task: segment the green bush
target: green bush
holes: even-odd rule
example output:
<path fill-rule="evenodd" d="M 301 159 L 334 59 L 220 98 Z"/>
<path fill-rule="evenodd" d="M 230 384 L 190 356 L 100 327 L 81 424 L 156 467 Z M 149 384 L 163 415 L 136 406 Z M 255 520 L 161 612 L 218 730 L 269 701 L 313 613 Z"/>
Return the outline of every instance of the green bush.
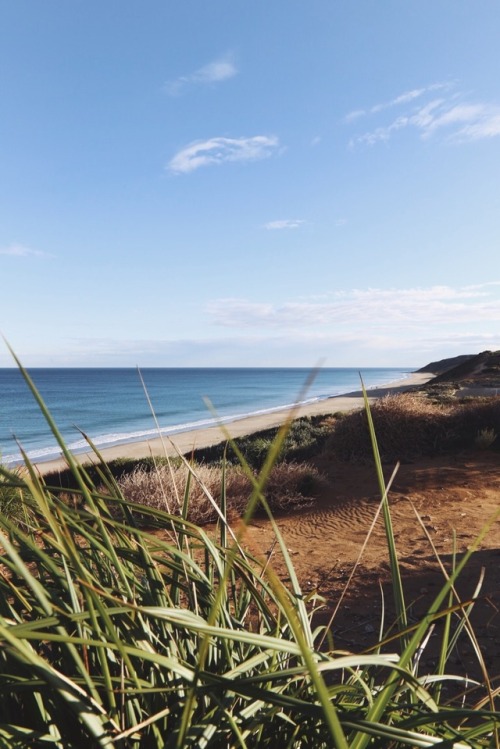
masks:
<path fill-rule="evenodd" d="M 242 437 L 236 438 L 229 446 L 225 442 L 206 448 L 200 448 L 192 453 L 192 457 L 195 462 L 212 464 L 223 461 L 233 464 L 239 463 L 238 453 L 240 453 L 251 466 L 257 470 L 262 468 L 270 448 L 275 441 L 279 431 L 277 427 L 264 430 Z M 315 417 L 302 417 L 292 421 L 284 438 L 279 453 L 276 457 L 276 461 L 304 462 L 321 451 L 331 431 L 332 417 L 317 416 Z"/>

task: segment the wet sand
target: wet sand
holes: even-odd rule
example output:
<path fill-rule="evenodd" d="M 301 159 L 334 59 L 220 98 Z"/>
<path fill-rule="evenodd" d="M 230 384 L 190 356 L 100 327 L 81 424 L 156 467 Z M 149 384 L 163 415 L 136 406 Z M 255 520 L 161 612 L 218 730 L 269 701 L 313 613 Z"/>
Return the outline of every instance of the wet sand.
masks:
<path fill-rule="evenodd" d="M 218 425 L 184 432 L 168 437 L 159 437 L 145 441 L 122 444 L 103 449 L 101 453 L 106 462 L 118 458 L 127 458 L 138 459 L 150 456 L 174 455 L 178 453 L 186 454 L 195 449 L 212 446 L 226 440 L 228 433 L 234 438 L 281 425 L 289 418 L 294 419 L 304 416 L 323 415 L 344 412 L 363 407 L 363 399 L 361 390 L 312 403 L 270 413 L 251 416 L 235 420 L 224 425 Z M 409 377 L 389 384 L 383 387 L 375 387 L 368 390 L 369 401 L 372 402 L 384 396 L 417 388 L 432 379 L 432 374 L 412 373 Z M 44 474 L 66 469 L 66 461 L 61 458 L 43 462 L 36 464 L 40 473 Z M 95 454 L 90 452 L 74 455 L 80 463 L 96 462 Z"/>

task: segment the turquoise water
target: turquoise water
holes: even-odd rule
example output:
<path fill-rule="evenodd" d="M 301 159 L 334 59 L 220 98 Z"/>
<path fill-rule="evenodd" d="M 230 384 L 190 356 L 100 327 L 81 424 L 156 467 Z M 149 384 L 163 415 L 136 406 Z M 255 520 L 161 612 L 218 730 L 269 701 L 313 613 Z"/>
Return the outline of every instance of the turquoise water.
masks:
<path fill-rule="evenodd" d="M 360 388 L 359 369 L 331 368 L 319 370 L 304 392 L 304 387 L 311 375 L 311 370 L 295 368 L 159 369 L 148 368 L 140 371 L 162 432 L 169 435 L 214 423 L 214 419 L 204 399 L 208 397 L 220 418 L 227 422 L 245 416 L 274 411 L 297 402 L 313 402 Z M 100 448 L 152 438 L 158 434 L 138 372 L 134 369 L 47 369 L 29 369 L 31 377 L 44 399 L 71 449 L 76 452 L 86 449 L 86 444 L 77 430 L 85 431 Z M 22 460 L 16 438 L 32 460 L 39 462 L 57 457 L 60 452 L 19 370 L 6 368 L 0 370 L 0 453 L 3 464 L 14 465 Z M 361 373 L 366 386 L 380 385 L 403 378 L 409 374 L 409 370 L 401 368 L 364 368 Z"/>

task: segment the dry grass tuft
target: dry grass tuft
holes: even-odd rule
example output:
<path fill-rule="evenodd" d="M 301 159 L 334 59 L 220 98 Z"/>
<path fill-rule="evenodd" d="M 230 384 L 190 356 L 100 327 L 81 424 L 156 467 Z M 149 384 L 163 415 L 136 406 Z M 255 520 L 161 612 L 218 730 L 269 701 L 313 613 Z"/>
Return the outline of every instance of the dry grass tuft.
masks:
<path fill-rule="evenodd" d="M 490 430 L 496 433 L 500 432 L 500 398 L 476 398 L 472 400 L 438 403 L 418 393 L 405 393 L 385 397 L 371 406 L 371 410 L 382 460 L 389 461 L 414 459 L 421 456 L 437 455 L 455 449 L 473 447 L 478 433 L 484 430 Z M 342 459 L 352 461 L 372 460 L 372 450 L 367 427 L 367 418 L 364 410 L 350 414 L 338 421 L 325 448 Z"/>
<path fill-rule="evenodd" d="M 178 514 L 183 501 L 189 476 L 189 505 L 188 520 L 198 524 L 203 524 L 217 520 L 217 515 L 207 493 L 219 504 L 221 495 L 222 471 L 220 467 L 196 464 L 195 469 L 196 478 L 190 475 L 185 465 L 172 466 L 160 465 L 154 471 L 146 470 L 140 466 L 119 480 L 119 484 L 125 498 L 131 502 L 169 511 L 174 514 Z M 276 466 L 272 469 L 266 489 L 266 498 L 274 512 L 302 506 L 311 502 L 317 491 L 320 481 L 317 471 L 307 464 L 284 463 Z M 251 491 L 251 482 L 240 466 L 228 466 L 226 473 L 226 492 L 228 512 L 242 514 L 246 508 Z"/>
<path fill-rule="evenodd" d="M 497 435 L 494 429 L 487 428 L 483 428 L 478 431 L 474 442 L 476 446 L 480 449 L 488 449 L 496 441 Z"/>

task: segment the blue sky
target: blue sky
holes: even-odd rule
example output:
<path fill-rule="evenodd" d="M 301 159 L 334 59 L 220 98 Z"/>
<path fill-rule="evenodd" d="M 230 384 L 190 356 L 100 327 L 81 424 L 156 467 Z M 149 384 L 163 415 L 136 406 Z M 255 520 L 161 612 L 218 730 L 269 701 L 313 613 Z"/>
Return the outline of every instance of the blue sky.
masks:
<path fill-rule="evenodd" d="M 496 0 L 473 3 L 468 0 L 308 0 L 191 0 L 184 2 L 113 0 L 0 0 L 0 329 L 27 366 L 313 366 L 321 359 L 329 366 L 419 366 L 437 358 L 500 348 L 500 80 L 498 74 L 500 6 Z M 5 346 L 0 349 L 0 367 L 13 365 Z"/>

